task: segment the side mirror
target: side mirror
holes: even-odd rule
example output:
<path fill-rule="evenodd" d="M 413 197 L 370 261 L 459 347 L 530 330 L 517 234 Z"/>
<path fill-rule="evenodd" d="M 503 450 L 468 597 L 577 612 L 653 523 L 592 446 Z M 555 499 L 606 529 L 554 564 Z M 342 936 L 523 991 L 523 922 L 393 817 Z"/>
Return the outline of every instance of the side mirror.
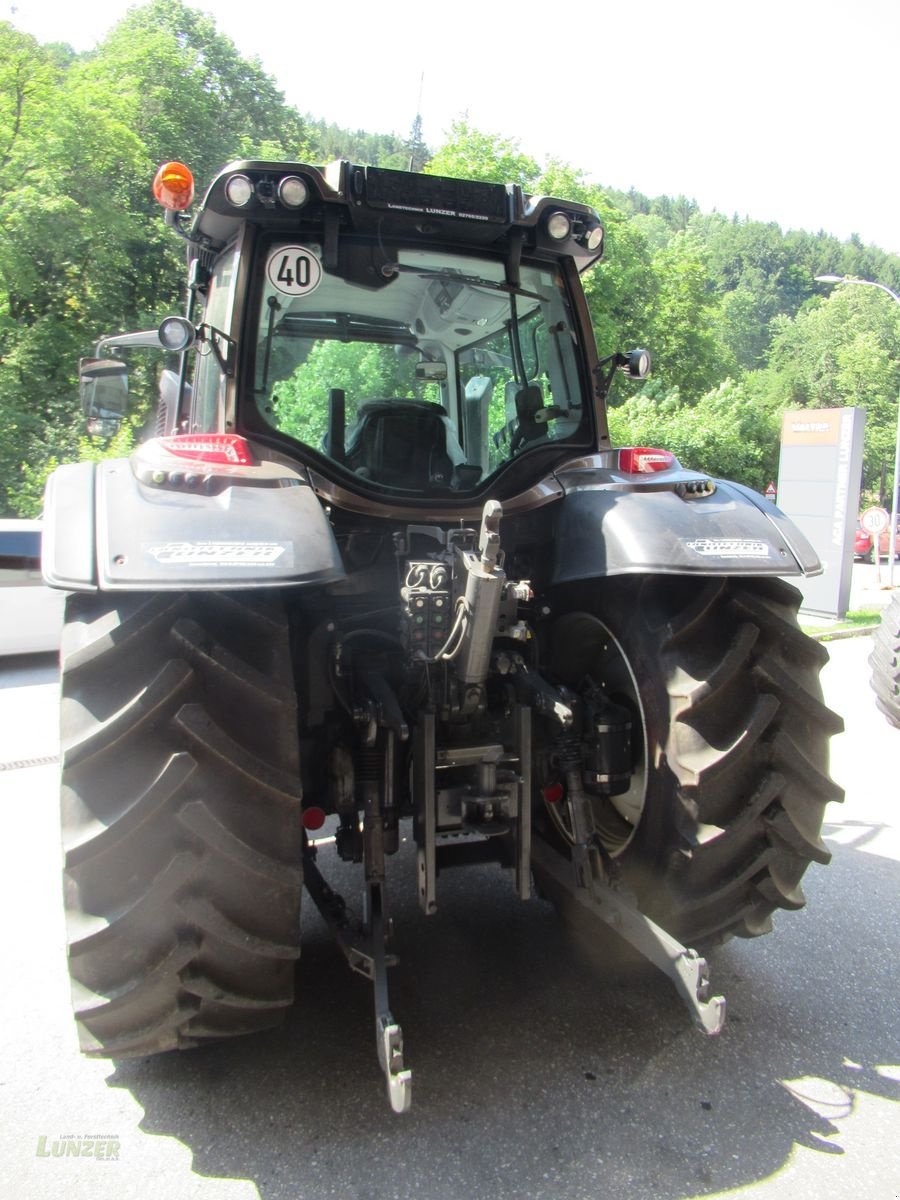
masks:
<path fill-rule="evenodd" d="M 86 422 L 87 432 L 94 436 L 111 437 L 118 431 L 127 409 L 128 395 L 128 369 L 126 363 L 113 359 L 82 359 L 79 364 L 80 399 Z"/>

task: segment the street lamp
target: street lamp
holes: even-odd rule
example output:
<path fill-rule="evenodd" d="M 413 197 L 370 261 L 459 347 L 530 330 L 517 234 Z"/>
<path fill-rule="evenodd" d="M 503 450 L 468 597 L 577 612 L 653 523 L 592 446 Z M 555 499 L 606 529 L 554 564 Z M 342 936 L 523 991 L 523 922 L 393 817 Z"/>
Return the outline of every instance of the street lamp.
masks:
<path fill-rule="evenodd" d="M 893 588 L 893 577 L 898 515 L 898 492 L 900 492 L 900 399 L 898 399 L 898 407 L 897 430 L 895 442 L 895 452 L 891 520 L 888 543 L 889 572 L 888 585 Z M 872 286 L 886 293 L 900 305 L 900 295 L 885 285 L 877 282 L 831 274 L 815 276 L 817 282 L 854 285 Z M 877 544 L 875 550 L 877 556 Z"/>

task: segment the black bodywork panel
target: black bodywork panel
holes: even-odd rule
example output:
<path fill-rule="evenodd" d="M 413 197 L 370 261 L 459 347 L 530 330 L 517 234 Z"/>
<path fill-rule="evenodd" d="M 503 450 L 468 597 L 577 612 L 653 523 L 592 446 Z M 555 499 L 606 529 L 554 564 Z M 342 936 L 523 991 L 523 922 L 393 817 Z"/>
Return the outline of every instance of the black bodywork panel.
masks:
<path fill-rule="evenodd" d="M 594 577 L 627 574 L 746 575 L 794 576 L 820 573 L 822 565 L 806 539 L 778 509 L 748 489 L 718 480 L 711 495 L 685 497 L 672 488 L 649 487 L 627 490 L 620 487 L 574 485 L 561 476 L 566 494 L 559 504 L 555 530 L 552 583 L 561 584 Z"/>
<path fill-rule="evenodd" d="M 60 467 L 51 478 L 46 496 L 43 571 L 49 585 L 69 590 L 131 591 L 144 590 L 238 589 L 332 582 L 345 576 L 340 554 L 323 508 L 311 487 L 286 468 L 282 480 L 262 485 L 248 472 L 248 482 L 227 481 L 211 496 L 148 486 L 136 479 L 130 460 L 107 460 Z"/>

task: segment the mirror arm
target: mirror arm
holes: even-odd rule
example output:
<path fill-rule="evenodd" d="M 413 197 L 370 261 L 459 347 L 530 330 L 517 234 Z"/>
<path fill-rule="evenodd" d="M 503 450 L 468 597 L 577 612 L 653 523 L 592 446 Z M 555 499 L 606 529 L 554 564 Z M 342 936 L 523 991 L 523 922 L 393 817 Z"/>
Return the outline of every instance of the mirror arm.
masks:
<path fill-rule="evenodd" d="M 182 410 L 184 406 L 185 396 L 185 386 L 187 381 L 188 359 L 187 354 L 182 353 L 180 360 L 178 372 L 178 395 L 173 432 L 179 432 L 179 424 L 183 418 L 187 420 L 190 416 L 190 412 L 183 414 Z M 192 286 L 189 290 L 186 309 L 186 318 L 192 321 L 196 302 L 196 289 Z"/>
<path fill-rule="evenodd" d="M 134 346 L 159 346 L 158 329 L 149 330 L 110 336 L 100 339 L 95 346 L 95 357 L 101 357 L 104 350 Z"/>
<path fill-rule="evenodd" d="M 225 334 L 208 325 L 201 325 L 197 332 L 197 342 L 204 342 L 209 345 L 222 371 L 226 376 L 231 377 L 234 372 L 234 357 L 233 353 L 234 345 L 232 339 Z M 225 343 L 226 351 L 223 355 L 220 344 L 220 340 Z"/>
<path fill-rule="evenodd" d="M 164 221 L 166 226 L 174 230 L 176 234 L 188 243 L 194 242 L 188 231 L 191 220 L 188 214 L 178 211 L 167 209 L 164 216 Z"/>
<path fill-rule="evenodd" d="M 596 378 L 596 390 L 599 400 L 605 400 L 609 393 L 616 372 L 625 360 L 625 356 L 620 353 L 614 353 L 601 360 L 594 369 L 594 374 Z M 603 369 L 608 367 L 608 371 Z"/>

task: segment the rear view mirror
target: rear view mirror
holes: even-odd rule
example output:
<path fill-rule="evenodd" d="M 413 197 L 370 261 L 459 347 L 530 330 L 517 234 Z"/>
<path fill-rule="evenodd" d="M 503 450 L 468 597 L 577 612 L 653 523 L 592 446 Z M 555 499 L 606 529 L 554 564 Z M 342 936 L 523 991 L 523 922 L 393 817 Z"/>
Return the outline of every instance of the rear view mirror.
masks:
<path fill-rule="evenodd" d="M 80 395 L 82 408 L 85 416 L 87 432 L 93 436 L 112 437 L 119 429 L 127 408 L 128 394 L 128 369 L 126 363 L 113 359 L 82 359 L 79 366 Z"/>
<path fill-rule="evenodd" d="M 447 380 L 448 374 L 446 363 L 430 361 L 424 361 L 417 364 L 415 371 L 416 378 L 419 379 L 442 382 Z"/>

